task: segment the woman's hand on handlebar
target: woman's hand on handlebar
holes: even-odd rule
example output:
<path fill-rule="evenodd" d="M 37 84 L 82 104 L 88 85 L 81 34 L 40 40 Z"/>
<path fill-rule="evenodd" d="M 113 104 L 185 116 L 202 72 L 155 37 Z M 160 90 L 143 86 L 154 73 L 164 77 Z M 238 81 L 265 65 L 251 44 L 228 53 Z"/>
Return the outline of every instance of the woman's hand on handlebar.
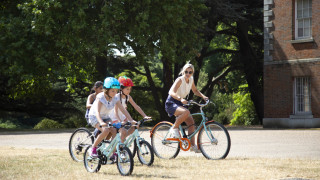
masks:
<path fill-rule="evenodd" d="M 205 96 L 201 97 L 206 101 L 210 99 L 209 98 Z"/>
<path fill-rule="evenodd" d="M 184 104 L 188 104 L 188 101 L 184 99 L 181 99 L 181 102 Z"/>
<path fill-rule="evenodd" d="M 148 120 L 146 119 L 151 119 L 153 117 L 147 116 L 146 116 L 142 119 Z"/>

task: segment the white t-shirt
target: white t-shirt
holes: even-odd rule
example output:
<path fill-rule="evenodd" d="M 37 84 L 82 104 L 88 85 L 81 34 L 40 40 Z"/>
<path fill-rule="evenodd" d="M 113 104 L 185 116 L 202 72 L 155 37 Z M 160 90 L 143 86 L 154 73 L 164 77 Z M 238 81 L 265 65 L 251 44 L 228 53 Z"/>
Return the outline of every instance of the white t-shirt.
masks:
<path fill-rule="evenodd" d="M 182 76 L 177 79 L 181 79 L 182 82 L 176 93 L 176 94 L 182 98 L 185 98 L 190 92 L 193 82 L 193 77 L 192 75 L 189 79 L 189 83 L 187 83 L 184 77 L 185 76 Z M 173 88 L 174 88 L 174 86 L 170 87 Z"/>
<path fill-rule="evenodd" d="M 115 97 L 116 97 L 121 100 L 121 102 L 122 106 L 126 109 L 127 107 L 126 98 L 121 98 L 121 96 L 119 92 Z M 120 121 L 124 121 L 122 120 L 126 119 L 126 116 L 122 113 L 120 109 L 118 109 L 118 115 L 120 119 Z M 115 113 L 115 109 L 112 111 L 110 116 L 113 121 L 118 120 L 116 117 Z M 128 94 L 127 98 L 127 102 L 129 101 L 130 97 Z"/>
<path fill-rule="evenodd" d="M 112 98 L 112 99 L 109 103 L 109 100 L 108 102 L 104 95 L 104 92 L 102 92 L 98 94 L 95 101 L 90 109 L 89 115 L 89 119 L 94 118 L 96 118 L 96 115 L 98 107 L 98 102 L 100 102 L 104 105 L 102 105 L 100 111 L 100 115 L 102 119 L 106 119 L 111 118 L 110 115 L 111 111 L 112 113 L 115 108 L 115 104 L 116 106 L 117 101 L 119 101 L 119 97 L 118 99 L 116 96 Z"/>

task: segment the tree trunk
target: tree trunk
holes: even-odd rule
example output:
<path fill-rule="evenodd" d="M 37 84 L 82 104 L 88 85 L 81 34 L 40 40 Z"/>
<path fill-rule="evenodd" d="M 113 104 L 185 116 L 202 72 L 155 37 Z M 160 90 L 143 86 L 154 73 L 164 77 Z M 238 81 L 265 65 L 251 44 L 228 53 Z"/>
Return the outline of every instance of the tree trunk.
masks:
<path fill-rule="evenodd" d="M 159 95 L 153 80 L 151 74 L 150 70 L 146 62 L 144 65 L 144 68 L 146 72 L 147 79 L 151 89 L 152 89 L 152 94 L 154 98 L 155 106 L 157 109 L 160 115 L 160 121 L 169 120 L 169 118 L 164 108 L 164 103 L 161 103 Z"/>
<path fill-rule="evenodd" d="M 246 23 L 244 22 L 237 22 L 238 37 L 239 41 L 240 51 L 240 60 L 243 64 L 243 68 L 248 85 L 250 93 L 251 93 L 251 98 L 254 104 L 260 123 L 262 123 L 263 115 L 263 92 L 262 85 L 260 81 L 261 76 L 262 72 L 258 72 L 263 70 L 262 64 L 257 57 L 249 42 L 248 35 L 248 27 Z"/>
<path fill-rule="evenodd" d="M 162 93 L 162 100 L 163 104 L 164 104 L 168 95 L 168 93 L 173 83 L 173 77 L 172 64 L 167 58 L 163 57 L 162 59 L 163 67 L 163 84 L 164 82 Z"/>

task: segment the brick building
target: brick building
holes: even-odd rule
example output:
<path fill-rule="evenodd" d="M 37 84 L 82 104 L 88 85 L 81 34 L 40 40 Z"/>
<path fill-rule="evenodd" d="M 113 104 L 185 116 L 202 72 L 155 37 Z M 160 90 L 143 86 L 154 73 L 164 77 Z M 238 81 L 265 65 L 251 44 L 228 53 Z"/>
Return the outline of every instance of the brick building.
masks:
<path fill-rule="evenodd" d="M 264 112 L 263 127 L 293 128 L 305 128 L 320 127 L 320 32 L 320 0 L 264 0 Z"/>

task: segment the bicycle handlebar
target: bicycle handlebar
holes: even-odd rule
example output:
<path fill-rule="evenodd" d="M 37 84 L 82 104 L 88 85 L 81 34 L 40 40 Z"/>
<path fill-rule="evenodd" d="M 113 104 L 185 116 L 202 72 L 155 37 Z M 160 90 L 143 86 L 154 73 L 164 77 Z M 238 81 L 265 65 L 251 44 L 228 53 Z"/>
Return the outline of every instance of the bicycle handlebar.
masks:
<path fill-rule="evenodd" d="M 206 100 L 206 103 L 205 104 L 201 104 L 196 102 L 192 100 L 188 101 L 189 102 L 185 105 L 189 105 L 188 106 L 192 104 L 195 104 L 201 107 L 203 107 L 209 104 L 210 100 Z"/>
<path fill-rule="evenodd" d="M 151 119 L 147 118 L 145 118 L 139 121 L 134 125 L 130 122 L 126 122 L 125 124 L 118 122 L 120 123 L 109 123 L 107 124 L 107 128 L 113 127 L 119 129 L 123 127 L 139 126 L 143 124 L 144 122 L 148 122 L 153 120 L 150 118 Z M 101 124 L 100 127 L 102 127 Z"/>

